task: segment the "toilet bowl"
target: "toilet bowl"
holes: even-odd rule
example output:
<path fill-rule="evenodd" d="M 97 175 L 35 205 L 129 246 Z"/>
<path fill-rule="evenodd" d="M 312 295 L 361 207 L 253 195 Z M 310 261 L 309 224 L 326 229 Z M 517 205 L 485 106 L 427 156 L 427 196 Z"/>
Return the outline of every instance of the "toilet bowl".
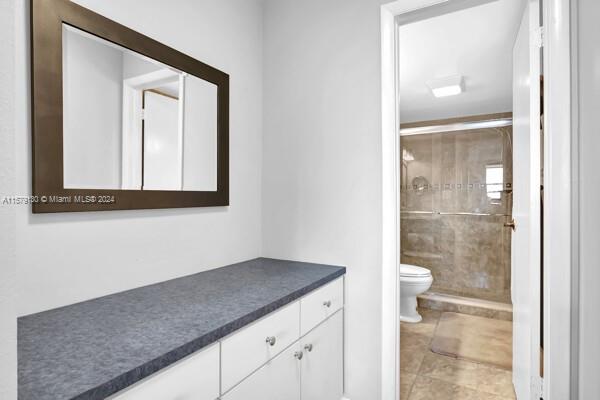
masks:
<path fill-rule="evenodd" d="M 400 264 L 400 320 L 403 322 L 415 323 L 419 322 L 423 319 L 417 310 L 417 296 L 430 288 L 433 281 L 433 278 L 430 271 L 425 268 L 407 264 Z"/>

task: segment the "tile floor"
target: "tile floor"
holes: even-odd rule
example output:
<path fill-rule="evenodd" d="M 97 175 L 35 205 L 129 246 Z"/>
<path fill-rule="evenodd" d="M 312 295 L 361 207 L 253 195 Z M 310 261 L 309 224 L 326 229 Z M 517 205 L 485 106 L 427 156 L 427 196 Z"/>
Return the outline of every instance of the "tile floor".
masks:
<path fill-rule="evenodd" d="M 435 329 L 441 315 L 440 311 L 422 309 L 418 310 L 424 318 L 420 324 L 401 324 L 401 400 L 510 400 L 515 398 L 512 382 L 512 375 L 511 371 L 488 365 L 461 360 L 436 354 L 430 350 L 430 343 L 433 337 Z"/>

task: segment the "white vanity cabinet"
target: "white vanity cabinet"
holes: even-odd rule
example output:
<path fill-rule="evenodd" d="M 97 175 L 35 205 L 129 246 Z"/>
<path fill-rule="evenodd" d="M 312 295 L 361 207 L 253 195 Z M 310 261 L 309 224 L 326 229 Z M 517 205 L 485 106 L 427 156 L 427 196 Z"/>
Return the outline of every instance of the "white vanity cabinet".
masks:
<path fill-rule="evenodd" d="M 212 345 L 112 396 L 112 400 L 339 400 L 343 397 L 343 276 L 324 286 L 236 331 Z"/>
<path fill-rule="evenodd" d="M 218 342 L 195 353 L 128 388 L 110 397 L 109 400 L 216 400 L 219 395 L 219 359 L 220 347 Z"/>
<path fill-rule="evenodd" d="M 341 400 L 343 392 L 343 278 L 340 278 L 310 293 L 288 306 L 267 316 L 251 325 L 233 334 L 222 342 L 222 354 L 221 359 L 223 400 Z M 250 369 L 251 364 L 264 359 L 271 349 L 269 345 L 259 352 L 256 345 L 267 332 L 283 332 L 282 339 L 285 350 L 255 371 L 247 374 L 243 381 L 238 378 Z M 290 342 L 291 334 L 297 329 L 296 338 Z M 248 360 L 243 358 L 248 354 L 253 354 Z"/>
<path fill-rule="evenodd" d="M 336 314 L 324 321 L 314 329 L 246 379 L 222 396 L 222 400 L 263 400 L 267 399 L 280 400 L 341 400 L 343 392 L 343 313 L 340 309 Z"/>

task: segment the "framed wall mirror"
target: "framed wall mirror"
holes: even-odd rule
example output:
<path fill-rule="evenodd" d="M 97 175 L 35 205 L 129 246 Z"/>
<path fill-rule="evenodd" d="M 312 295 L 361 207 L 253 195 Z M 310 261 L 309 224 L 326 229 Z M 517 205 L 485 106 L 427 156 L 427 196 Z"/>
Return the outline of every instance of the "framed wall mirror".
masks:
<path fill-rule="evenodd" d="M 32 27 L 33 213 L 191 207 L 224 206 L 229 204 L 228 138 L 229 76 L 223 72 L 67 0 L 32 0 Z"/>

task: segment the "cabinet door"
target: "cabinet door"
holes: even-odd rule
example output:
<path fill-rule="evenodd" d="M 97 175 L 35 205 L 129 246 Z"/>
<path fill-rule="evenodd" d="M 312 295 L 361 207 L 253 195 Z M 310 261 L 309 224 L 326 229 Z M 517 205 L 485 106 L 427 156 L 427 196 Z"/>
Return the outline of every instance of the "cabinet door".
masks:
<path fill-rule="evenodd" d="M 111 396 L 109 400 L 213 400 L 217 398 L 219 393 L 219 344 L 217 343 L 186 358 L 162 370 L 131 387 Z"/>
<path fill-rule="evenodd" d="M 297 357 L 296 352 L 300 352 L 300 344 L 297 342 L 271 360 L 228 392 L 222 396 L 222 400 L 300 400 L 300 374 L 302 357 Z"/>
<path fill-rule="evenodd" d="M 301 388 L 302 400 L 338 400 L 342 398 L 343 390 L 343 310 L 340 310 L 308 334 L 301 340 L 304 356 L 302 360 L 302 375 Z"/>

